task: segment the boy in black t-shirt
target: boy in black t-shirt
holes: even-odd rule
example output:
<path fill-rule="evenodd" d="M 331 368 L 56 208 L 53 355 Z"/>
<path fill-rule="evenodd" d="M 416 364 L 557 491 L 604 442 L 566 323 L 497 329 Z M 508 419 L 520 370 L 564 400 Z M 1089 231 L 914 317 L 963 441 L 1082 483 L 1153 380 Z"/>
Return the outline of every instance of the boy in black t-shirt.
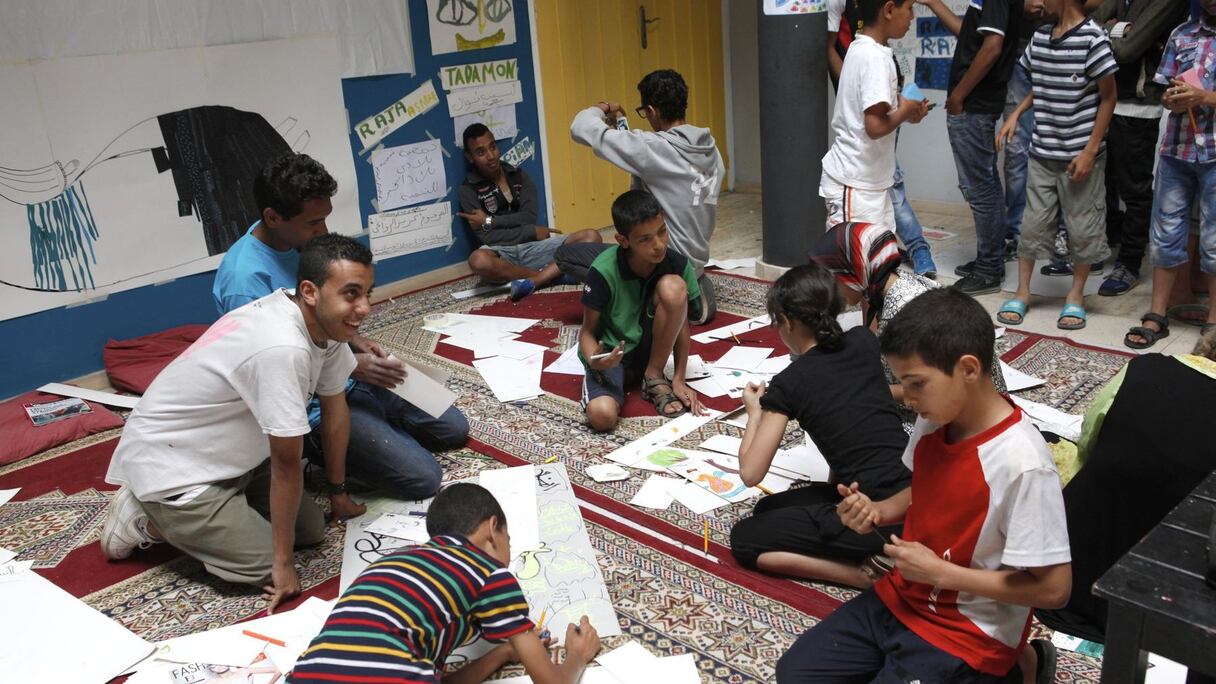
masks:
<path fill-rule="evenodd" d="M 931 9 L 938 18 L 958 39 L 951 67 L 946 105 L 948 133 L 956 164 L 960 188 L 973 213 L 977 240 L 977 255 L 970 272 L 954 284 L 955 288 L 972 295 L 999 291 L 1004 275 L 1004 242 L 1006 231 L 1005 205 L 1001 180 L 997 171 L 995 137 L 998 122 L 1003 112 L 1008 81 L 1019 56 L 1016 52 L 1023 14 L 1040 13 L 1044 0 L 973 0 L 962 18 L 958 17 L 940 0 L 916 0 Z"/>

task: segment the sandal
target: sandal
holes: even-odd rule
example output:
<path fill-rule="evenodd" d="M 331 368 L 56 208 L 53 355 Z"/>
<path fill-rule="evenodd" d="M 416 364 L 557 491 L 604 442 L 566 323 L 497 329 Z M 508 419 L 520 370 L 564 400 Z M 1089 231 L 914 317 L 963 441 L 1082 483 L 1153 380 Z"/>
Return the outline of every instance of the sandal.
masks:
<path fill-rule="evenodd" d="M 1011 299 L 1005 301 L 998 310 L 997 317 L 998 321 L 1007 325 L 1021 325 L 1024 320 L 1028 306 L 1027 303 L 1017 299 Z M 1011 320 L 1001 315 L 1003 314 L 1012 314 L 1017 316 L 1017 320 Z"/>
<path fill-rule="evenodd" d="M 1141 317 L 1140 322 L 1153 322 L 1160 327 L 1156 330 L 1143 326 L 1136 326 L 1129 329 L 1124 338 L 1124 345 L 1137 350 L 1150 348 L 1159 340 L 1169 336 L 1169 322 L 1166 317 L 1149 311 Z M 1143 338 L 1143 342 L 1136 342 L 1130 338 L 1134 335 Z"/>
<path fill-rule="evenodd" d="M 1168 307 L 1166 315 L 1170 318 L 1183 323 L 1199 327 L 1204 325 L 1207 321 L 1208 309 L 1207 305 L 1193 304 L 1181 304 Z"/>
<path fill-rule="evenodd" d="M 1071 303 L 1066 303 L 1059 314 L 1057 321 L 1057 328 L 1063 330 L 1079 330 L 1085 328 L 1087 315 L 1083 306 Z M 1079 323 L 1065 323 L 1061 322 L 1066 318 L 1074 318 L 1079 320 Z"/>
<path fill-rule="evenodd" d="M 663 377 L 643 378 L 642 396 L 652 403 L 660 417 L 673 418 L 687 413 L 688 409 L 674 392 L 671 382 Z M 680 405 L 680 410 L 669 413 L 665 411 L 673 403 Z M 667 392 L 659 392 L 660 387 L 667 387 Z"/>

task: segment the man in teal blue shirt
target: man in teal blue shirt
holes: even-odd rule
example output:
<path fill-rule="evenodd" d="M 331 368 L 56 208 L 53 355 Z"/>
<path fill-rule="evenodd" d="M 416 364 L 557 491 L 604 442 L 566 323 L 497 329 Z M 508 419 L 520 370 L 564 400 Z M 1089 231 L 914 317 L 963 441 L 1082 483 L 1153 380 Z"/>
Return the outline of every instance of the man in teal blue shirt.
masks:
<path fill-rule="evenodd" d="M 390 391 L 405 378 L 405 365 L 389 356 L 377 343 L 357 334 L 350 342 L 358 364 L 346 388 L 351 417 L 350 436 L 347 454 L 347 472 L 351 477 L 402 499 L 426 498 L 437 492 L 443 473 L 432 452 L 460 447 L 467 441 L 468 421 L 454 405 L 436 419 Z M 253 181 L 253 192 L 262 217 L 227 252 L 217 272 L 212 294 L 221 315 L 282 288 L 295 288 L 300 250 L 311 238 L 328 233 L 326 222 L 338 184 L 320 163 L 303 154 L 291 154 L 270 161 Z M 305 441 L 305 453 L 311 462 L 322 467 L 319 405 L 315 399 L 309 404 L 310 434 Z M 328 489 L 341 491 L 345 482 L 327 482 Z"/>

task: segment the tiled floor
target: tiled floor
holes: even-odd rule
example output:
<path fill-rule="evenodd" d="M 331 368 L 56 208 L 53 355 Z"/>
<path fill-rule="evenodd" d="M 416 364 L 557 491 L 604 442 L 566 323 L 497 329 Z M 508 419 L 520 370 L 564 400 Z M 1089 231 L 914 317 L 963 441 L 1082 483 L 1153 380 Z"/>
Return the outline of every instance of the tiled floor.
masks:
<path fill-rule="evenodd" d="M 1087 296 L 1085 301 L 1089 315 L 1087 328 L 1079 331 L 1063 331 L 1056 328 L 1056 318 L 1064 299 L 1033 297 L 1023 328 L 1036 333 L 1066 337 L 1086 344 L 1128 351 L 1121 341 L 1129 326 L 1137 325 L 1138 316 L 1148 310 L 1152 283 L 1144 279 L 1128 293 L 1119 297 Z M 711 241 L 711 257 L 730 258 L 760 256 L 762 252 L 761 196 L 757 194 L 729 193 L 720 196 L 716 229 Z M 974 226 L 967 206 L 913 200 L 913 206 L 924 226 L 941 228 L 955 236 L 944 240 L 929 240 L 934 254 L 943 256 L 967 254 L 974 246 Z M 1172 321 L 1171 336 L 1155 344 L 1151 351 L 1173 354 L 1190 352 L 1198 338 L 1198 328 Z M 994 313 L 1011 292 L 982 295 L 977 299 Z M 943 268 L 938 280 L 947 284 L 955 281 L 952 269 Z M 1016 272 L 1016 264 L 1008 264 L 1009 274 Z M 752 270 L 738 270 L 732 272 L 752 275 Z M 1093 283 L 1100 283 L 1100 276 L 1094 276 Z"/>

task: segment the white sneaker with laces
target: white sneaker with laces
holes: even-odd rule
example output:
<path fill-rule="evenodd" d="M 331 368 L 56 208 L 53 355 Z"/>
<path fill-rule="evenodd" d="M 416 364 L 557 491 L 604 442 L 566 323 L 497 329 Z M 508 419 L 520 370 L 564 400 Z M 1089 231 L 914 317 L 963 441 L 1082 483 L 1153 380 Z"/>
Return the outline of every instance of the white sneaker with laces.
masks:
<path fill-rule="evenodd" d="M 139 502 L 127 487 L 123 486 L 116 493 L 109 506 L 100 539 L 102 550 L 106 557 L 112 560 L 118 560 L 128 558 L 135 548 L 146 548 L 161 541 L 150 536 L 147 530 L 149 518 Z"/>

